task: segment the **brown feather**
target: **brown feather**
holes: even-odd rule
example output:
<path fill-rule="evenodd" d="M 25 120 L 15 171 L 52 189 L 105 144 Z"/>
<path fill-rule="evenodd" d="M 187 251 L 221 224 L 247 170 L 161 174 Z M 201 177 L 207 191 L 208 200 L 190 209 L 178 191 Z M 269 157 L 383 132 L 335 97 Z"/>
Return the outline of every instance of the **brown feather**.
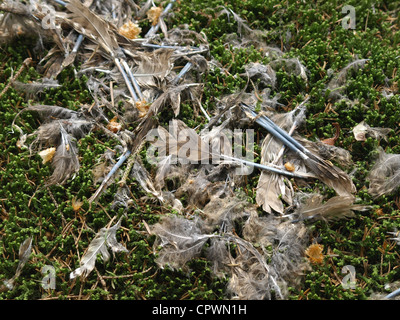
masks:
<path fill-rule="evenodd" d="M 116 57 L 117 51 L 119 47 L 115 33 L 115 27 L 96 14 L 78 0 L 69 0 L 66 6 L 66 8 L 72 13 L 67 16 L 67 20 L 75 30 L 99 45 L 107 54 L 113 58 Z"/>

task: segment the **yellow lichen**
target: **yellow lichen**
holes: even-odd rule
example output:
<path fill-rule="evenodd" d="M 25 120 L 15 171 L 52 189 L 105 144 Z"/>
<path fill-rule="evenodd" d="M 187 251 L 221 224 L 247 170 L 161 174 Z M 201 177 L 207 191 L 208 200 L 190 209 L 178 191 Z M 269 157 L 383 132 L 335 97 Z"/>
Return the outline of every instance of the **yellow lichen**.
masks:
<path fill-rule="evenodd" d="M 150 21 L 151 21 L 153 26 L 157 25 L 159 20 L 160 14 L 161 16 L 162 9 L 159 7 L 155 7 L 155 6 L 151 8 L 147 11 L 147 16 Z"/>
<path fill-rule="evenodd" d="M 79 200 L 76 199 L 76 197 L 74 197 L 71 202 L 72 207 L 75 212 L 79 211 L 83 204 L 83 202 Z"/>
<path fill-rule="evenodd" d="M 322 264 L 324 257 L 323 252 L 322 254 L 323 249 L 323 245 L 317 244 L 311 244 L 305 251 L 305 253 L 307 256 L 310 262 L 316 264 Z"/>
<path fill-rule="evenodd" d="M 129 39 L 136 39 L 141 32 L 142 31 L 140 27 L 136 24 L 131 21 L 128 21 L 128 22 L 121 26 L 118 31 L 119 33 Z"/>
<path fill-rule="evenodd" d="M 117 122 L 117 117 L 113 117 L 115 118 L 111 119 L 107 126 L 107 130 L 108 129 L 113 132 L 116 133 L 122 128 L 121 124 Z"/>
<path fill-rule="evenodd" d="M 43 161 L 43 165 L 44 164 L 51 161 L 53 158 L 56 151 L 56 148 L 52 147 L 41 151 L 38 153 L 41 157 Z"/>
<path fill-rule="evenodd" d="M 140 101 L 136 102 L 135 106 L 139 111 L 139 116 L 140 118 L 144 117 L 147 113 L 149 109 L 150 105 L 150 104 L 143 100 L 144 101 Z"/>

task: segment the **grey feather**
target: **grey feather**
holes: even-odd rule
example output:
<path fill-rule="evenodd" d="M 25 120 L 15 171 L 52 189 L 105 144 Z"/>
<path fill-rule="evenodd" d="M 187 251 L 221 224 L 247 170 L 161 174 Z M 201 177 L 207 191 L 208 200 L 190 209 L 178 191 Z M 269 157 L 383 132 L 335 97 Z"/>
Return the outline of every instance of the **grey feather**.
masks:
<path fill-rule="evenodd" d="M 265 65 L 258 62 L 252 62 L 244 66 L 246 72 L 250 78 L 250 79 L 255 80 L 260 80 L 260 84 L 264 86 L 270 86 L 274 88 L 276 84 L 276 72 L 274 71 L 270 65 Z"/>
<path fill-rule="evenodd" d="M 134 58 L 137 65 L 138 65 L 134 73 L 136 75 L 138 75 L 137 80 L 140 86 L 144 88 L 154 87 L 158 88 L 161 82 L 168 76 L 172 69 L 173 63 L 171 57 L 173 50 L 169 49 L 159 49 L 149 53 L 144 52 Z M 139 76 L 143 74 L 144 76 Z"/>
<path fill-rule="evenodd" d="M 160 248 L 162 249 L 158 252 L 158 256 L 156 260 L 157 264 L 161 267 L 168 265 L 171 269 L 185 268 L 187 263 L 187 262 L 200 255 L 202 249 L 207 240 L 213 237 L 213 235 L 204 234 L 202 228 L 202 221 L 198 219 L 192 220 L 176 217 L 178 216 L 171 216 L 169 217 L 164 217 L 162 221 L 152 226 L 151 232 L 157 236 L 154 246 L 155 249 Z"/>
<path fill-rule="evenodd" d="M 139 158 L 136 158 L 132 168 L 131 175 L 141 186 L 146 192 L 151 194 L 156 197 L 161 201 L 162 201 L 163 203 L 164 199 L 160 190 L 155 187 L 151 178 L 148 172 L 144 167 Z"/>
<path fill-rule="evenodd" d="M 4 284 L 6 289 L 4 290 L 11 290 L 14 288 L 14 284 L 16 280 L 20 275 L 24 266 L 25 266 L 29 259 L 32 251 L 32 239 L 33 238 L 29 237 L 19 246 L 18 264 L 14 276 L 10 279 L 3 281 Z M 1 293 L 2 289 L 0 286 L 0 291 Z"/>
<path fill-rule="evenodd" d="M 76 269 L 70 273 L 70 279 L 73 279 L 79 276 L 87 277 L 94 268 L 97 256 L 100 254 L 104 262 L 108 261 L 110 257 L 108 250 L 109 247 L 113 253 L 122 252 L 128 252 L 128 250 L 121 244 L 117 242 L 116 235 L 116 231 L 120 228 L 121 224 L 121 217 L 114 226 L 110 227 L 104 227 L 97 233 L 95 237 L 90 243 L 85 254 L 81 257 L 80 267 Z"/>
<path fill-rule="evenodd" d="M 119 46 L 114 32 L 115 28 L 110 24 L 83 4 L 78 0 L 69 0 L 66 7 L 71 13 L 66 20 L 70 23 L 75 30 L 94 42 L 100 45 L 101 48 L 109 57 L 114 58 L 119 54 Z"/>
<path fill-rule="evenodd" d="M 61 138 L 59 146 L 57 148 L 52 162 L 53 172 L 52 174 L 46 183 L 48 185 L 63 184 L 72 176 L 79 171 L 80 166 L 78 156 L 78 150 L 76 142 L 76 139 L 66 132 L 62 124 L 60 124 L 60 132 Z"/>
<path fill-rule="evenodd" d="M 330 98 L 335 99 L 342 98 L 342 92 L 343 90 L 350 73 L 353 71 L 357 71 L 365 66 L 366 62 L 370 59 L 356 59 L 344 67 L 338 72 L 336 73 L 330 81 L 327 86 L 327 90 L 328 89 L 331 91 L 329 95 Z"/>
<path fill-rule="evenodd" d="M 372 168 L 367 178 L 370 182 L 368 193 L 376 198 L 384 195 L 388 195 L 396 191 L 400 184 L 400 154 L 391 154 L 387 153 L 381 148 L 378 149 L 379 154 L 378 158 L 376 162 Z"/>
<path fill-rule="evenodd" d="M 270 172 L 262 171 L 257 186 L 256 200 L 257 204 L 263 208 L 267 212 L 271 214 L 272 210 L 282 214 L 284 210 L 283 201 L 291 206 L 293 193 L 291 182 L 286 179 L 281 175 Z M 284 164 L 281 151 L 284 147 L 282 143 L 270 134 L 268 134 L 264 140 L 261 147 L 261 163 L 266 165 L 271 164 L 281 166 Z M 284 130 L 289 131 L 293 125 L 298 126 L 304 119 L 305 112 L 304 105 L 300 105 L 299 107 L 287 113 L 280 114 L 276 114 L 272 117 L 275 123 Z"/>
<path fill-rule="evenodd" d="M 294 214 L 295 217 L 297 217 L 296 221 L 301 220 L 307 220 L 311 219 L 318 220 L 337 220 L 342 218 L 355 217 L 354 211 L 365 211 L 370 209 L 372 207 L 355 203 L 355 198 L 352 196 L 335 196 L 324 202 L 324 196 L 317 193 L 306 194 L 302 193 L 298 193 L 296 196 L 297 208 Z"/>
<path fill-rule="evenodd" d="M 46 78 L 39 82 L 23 83 L 18 81 L 14 81 L 12 85 L 16 90 L 24 92 L 30 95 L 37 95 L 37 94 L 42 92 L 45 90 L 53 88 L 57 88 L 61 87 L 57 80 L 49 79 L 46 79 Z"/>

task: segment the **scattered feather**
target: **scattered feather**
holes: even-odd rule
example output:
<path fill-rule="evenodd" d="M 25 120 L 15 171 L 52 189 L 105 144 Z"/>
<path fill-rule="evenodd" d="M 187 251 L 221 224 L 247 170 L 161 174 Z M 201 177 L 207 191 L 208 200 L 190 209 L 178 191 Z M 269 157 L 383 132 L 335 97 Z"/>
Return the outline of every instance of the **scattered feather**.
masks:
<path fill-rule="evenodd" d="M 30 83 L 23 83 L 18 81 L 14 81 L 12 85 L 17 91 L 21 91 L 26 93 L 29 96 L 36 95 L 46 90 L 53 88 L 57 88 L 61 87 L 57 80 L 44 78 L 42 81 L 35 82 L 37 81 L 34 81 Z"/>
<path fill-rule="evenodd" d="M 355 204 L 355 198 L 351 196 L 335 196 L 324 202 L 324 198 L 321 194 L 315 193 L 308 194 L 302 193 L 297 194 L 296 205 L 297 207 L 293 215 L 297 217 L 295 221 L 312 219 L 319 220 L 323 220 L 327 221 L 353 217 L 355 216 L 354 211 L 365 211 L 370 209 L 370 206 Z"/>
<path fill-rule="evenodd" d="M 131 175 L 141 186 L 146 192 L 151 194 L 163 202 L 165 200 L 164 199 L 161 192 L 160 191 L 156 189 L 148 172 L 144 167 L 139 158 L 136 158 L 132 168 Z"/>
<path fill-rule="evenodd" d="M 116 58 L 119 47 L 113 26 L 91 10 L 79 0 L 68 0 L 66 7 L 71 13 L 67 17 L 66 22 L 70 23 L 75 30 L 94 42 L 99 45 L 105 54 L 112 58 Z"/>
<path fill-rule="evenodd" d="M 63 184 L 70 178 L 79 171 L 80 165 L 78 157 L 78 150 L 76 142 L 76 139 L 66 132 L 62 124 L 60 124 L 60 130 L 61 140 L 59 145 L 57 148 L 52 161 L 53 172 L 47 182 L 47 185 Z"/>
<path fill-rule="evenodd" d="M 388 154 L 381 148 L 378 149 L 379 154 L 376 162 L 370 171 L 367 178 L 370 182 L 368 192 L 370 194 L 375 198 L 379 197 L 383 195 L 388 195 L 393 193 L 400 185 L 400 154 Z"/>
<path fill-rule="evenodd" d="M 85 253 L 82 257 L 80 263 L 80 267 L 76 269 L 70 273 L 70 279 L 73 279 L 79 276 L 87 277 L 94 268 L 97 257 L 100 254 L 104 262 L 106 262 L 109 260 L 110 256 L 108 248 L 112 250 L 113 253 L 122 252 L 129 252 L 122 244 L 118 243 L 116 237 L 116 233 L 121 225 L 121 217 L 114 226 L 110 227 L 104 227 L 97 233 L 95 237 L 90 243 Z"/>
<path fill-rule="evenodd" d="M 252 62 L 247 65 L 244 66 L 245 70 L 248 75 L 253 81 L 255 80 L 259 80 L 261 85 L 266 86 L 270 86 L 275 89 L 276 81 L 276 73 L 272 68 L 270 65 L 266 65 L 256 62 Z"/>
<path fill-rule="evenodd" d="M 358 59 L 351 62 L 337 73 L 333 77 L 328 84 L 327 87 L 330 91 L 329 97 L 332 99 L 345 98 L 342 94 L 347 80 L 351 72 L 355 72 L 363 68 L 369 59 Z"/>
<path fill-rule="evenodd" d="M 392 129 L 388 128 L 371 127 L 363 121 L 357 125 L 353 128 L 353 132 L 354 136 L 357 141 L 364 141 L 368 138 L 366 137 L 371 137 L 375 140 L 379 140 L 384 139 L 386 140 L 386 136 L 390 133 Z"/>
<path fill-rule="evenodd" d="M 32 239 L 33 238 L 29 237 L 19 246 L 18 264 L 14 276 L 10 279 L 3 281 L 5 288 L 0 288 L 0 292 L 3 291 L 8 290 L 12 290 L 14 287 L 16 279 L 19 277 L 25 265 L 28 261 L 30 257 L 32 250 Z"/>
<path fill-rule="evenodd" d="M 272 210 L 283 215 L 284 209 L 283 201 L 290 205 L 292 204 L 293 189 L 290 181 L 281 175 L 272 172 L 262 171 L 260 175 L 257 187 L 256 200 L 257 204 L 263 208 L 267 213 L 272 213 Z M 266 165 L 271 164 L 278 166 L 284 166 L 284 160 L 282 156 L 281 150 L 283 150 L 283 146 L 282 142 L 276 139 L 270 134 L 268 134 L 263 141 L 261 147 L 261 163 Z M 274 114 L 273 119 L 278 126 L 287 131 L 299 125 L 304 121 L 305 113 L 304 105 L 300 105 L 299 107 L 290 112 L 281 114 Z"/>
<path fill-rule="evenodd" d="M 308 81 L 308 77 L 307 75 L 308 71 L 306 67 L 302 64 L 298 58 L 292 58 L 288 59 L 280 58 L 279 59 L 271 61 L 268 65 L 275 69 L 283 66 L 286 72 L 295 74 L 296 76 L 300 76 L 303 80 L 307 82 Z"/>
<path fill-rule="evenodd" d="M 170 268 L 175 269 L 184 268 L 190 260 L 199 256 L 204 245 L 213 235 L 204 234 L 202 230 L 202 221 L 197 219 L 193 220 L 172 216 L 170 217 L 164 217 L 162 221 L 152 226 L 151 232 L 157 236 L 156 240 L 154 244 L 154 248 L 158 253 L 156 263 L 161 267 L 169 266 Z M 161 247 L 161 251 L 157 249 Z"/>
<path fill-rule="evenodd" d="M 351 154 L 348 150 L 332 145 L 324 143 L 321 141 L 311 141 L 302 137 L 298 135 L 294 135 L 296 139 L 305 147 L 311 152 L 318 155 L 323 159 L 333 162 L 337 163 L 340 167 L 346 168 L 350 167 L 353 163 Z M 348 189 L 351 194 L 353 189 L 353 188 L 350 183 Z M 342 172 L 342 175 L 345 175 L 347 173 Z M 336 170 L 341 171 L 338 167 Z M 341 192 L 339 188 L 337 192 Z"/>
<path fill-rule="evenodd" d="M 136 57 L 135 56 L 135 61 L 138 66 L 134 72 L 134 74 L 137 79 L 138 84 L 143 88 L 149 88 L 153 87 L 158 88 L 160 83 L 168 76 L 172 69 L 173 63 L 171 58 L 173 51 L 170 49 L 159 49 L 152 52 L 146 53 L 142 53 Z"/>

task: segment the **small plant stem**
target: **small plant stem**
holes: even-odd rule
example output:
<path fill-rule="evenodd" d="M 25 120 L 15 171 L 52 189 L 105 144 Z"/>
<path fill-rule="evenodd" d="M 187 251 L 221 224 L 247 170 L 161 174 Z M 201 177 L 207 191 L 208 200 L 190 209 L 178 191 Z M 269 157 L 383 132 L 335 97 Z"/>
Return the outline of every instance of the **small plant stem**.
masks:
<path fill-rule="evenodd" d="M 12 78 L 3 90 L 2 90 L 0 94 L 0 98 L 7 92 L 9 88 L 13 83 L 21 74 L 25 68 L 29 66 L 32 62 L 32 58 L 28 58 L 24 60 L 21 66 L 18 71 Z"/>

